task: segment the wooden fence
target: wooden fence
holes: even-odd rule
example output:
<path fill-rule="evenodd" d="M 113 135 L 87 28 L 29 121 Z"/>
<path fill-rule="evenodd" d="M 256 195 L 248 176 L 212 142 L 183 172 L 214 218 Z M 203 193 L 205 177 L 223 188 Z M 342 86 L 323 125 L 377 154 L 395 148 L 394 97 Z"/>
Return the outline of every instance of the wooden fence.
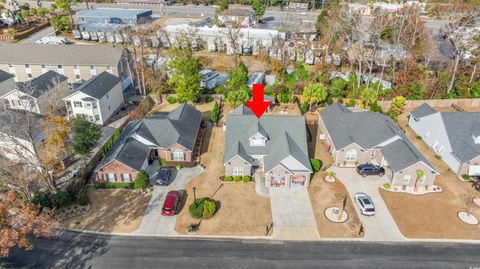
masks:
<path fill-rule="evenodd" d="M 433 107 L 449 107 L 456 106 L 467 109 L 471 107 L 480 107 L 480 97 L 475 99 L 444 99 L 422 100 L 407 100 L 405 108 L 409 109 L 411 108 L 415 108 L 425 103 Z M 385 111 L 389 109 L 391 105 L 391 101 L 378 101 L 378 103 L 383 109 Z"/>

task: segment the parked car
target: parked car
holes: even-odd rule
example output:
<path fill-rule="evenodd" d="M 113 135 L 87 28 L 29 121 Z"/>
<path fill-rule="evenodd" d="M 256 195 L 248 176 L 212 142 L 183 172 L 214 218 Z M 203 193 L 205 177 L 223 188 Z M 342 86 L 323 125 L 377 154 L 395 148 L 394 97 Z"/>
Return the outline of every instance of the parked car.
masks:
<path fill-rule="evenodd" d="M 168 185 L 169 183 L 170 174 L 170 170 L 166 168 L 160 168 L 158 171 L 156 178 L 154 183 L 157 185 Z"/>
<path fill-rule="evenodd" d="M 163 205 L 162 208 L 162 215 L 165 216 L 172 216 L 178 213 L 180 203 L 182 198 L 182 194 L 178 191 L 169 191 L 167 195 Z"/>
<path fill-rule="evenodd" d="M 375 208 L 372 200 L 367 194 L 363 193 L 356 193 L 354 196 L 354 200 L 357 204 L 360 209 L 360 213 L 363 215 L 367 216 L 371 216 L 375 215 Z"/>
<path fill-rule="evenodd" d="M 382 167 L 372 164 L 362 164 L 358 166 L 357 165 L 356 171 L 361 175 L 364 177 L 368 176 L 369 175 L 377 175 L 381 177 L 385 175 L 385 169 Z"/>

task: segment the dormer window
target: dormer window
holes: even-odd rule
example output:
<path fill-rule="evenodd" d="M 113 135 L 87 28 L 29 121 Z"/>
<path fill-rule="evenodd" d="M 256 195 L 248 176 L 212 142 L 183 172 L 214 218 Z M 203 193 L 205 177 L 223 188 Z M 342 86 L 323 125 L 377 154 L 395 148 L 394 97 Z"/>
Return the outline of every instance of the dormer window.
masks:
<path fill-rule="evenodd" d="M 473 135 L 474 143 L 476 144 L 480 144 L 480 135 Z"/>
<path fill-rule="evenodd" d="M 265 146 L 266 142 L 266 140 L 261 138 L 255 139 L 256 138 L 251 138 L 250 141 L 250 146 Z"/>

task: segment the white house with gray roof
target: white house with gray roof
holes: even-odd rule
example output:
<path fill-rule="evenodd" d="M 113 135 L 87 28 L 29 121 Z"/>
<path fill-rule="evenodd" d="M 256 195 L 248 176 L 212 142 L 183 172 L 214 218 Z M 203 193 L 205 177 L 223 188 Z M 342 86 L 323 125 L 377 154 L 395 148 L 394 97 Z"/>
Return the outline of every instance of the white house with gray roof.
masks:
<path fill-rule="evenodd" d="M 247 106 L 241 105 L 231 112 L 228 116 L 226 124 L 226 132 L 224 162 L 226 176 L 250 176 L 255 175 L 255 180 L 265 180 L 266 187 L 283 187 L 308 186 L 312 169 L 309 161 L 305 120 L 303 116 L 281 116 L 265 115 L 258 119 Z"/>
<path fill-rule="evenodd" d="M 327 146 L 326 150 L 330 152 L 334 159 L 334 165 L 341 167 L 355 167 L 360 164 L 371 163 L 384 167 L 387 175 L 393 185 L 400 186 L 410 186 L 421 185 L 429 187 L 433 184 L 438 172 L 407 137 L 404 133 L 388 116 L 375 112 L 365 111 L 354 112 L 342 104 L 334 103 L 320 112 L 319 127 L 320 138 L 324 140 Z M 422 170 L 424 174 L 423 178 L 418 178 L 417 170 Z"/>
<path fill-rule="evenodd" d="M 45 115 L 51 107 L 52 108 L 58 110 L 64 108 L 65 104 L 62 99 L 69 93 L 69 88 L 66 77 L 54 71 L 49 71 L 38 77 L 24 83 L 18 83 L 15 88 L 10 89 L 10 91 L 5 91 L 0 97 L 3 101 L 4 108 L 9 109 L 23 110 Z"/>
<path fill-rule="evenodd" d="M 409 126 L 435 151 L 450 168 L 453 171 L 459 176 L 467 175 L 472 176 L 480 176 L 480 112 L 438 112 L 425 103 L 420 106 L 411 112 L 409 119 Z"/>
<path fill-rule="evenodd" d="M 112 115 L 121 109 L 124 104 L 124 98 L 120 79 L 117 77 L 107 72 L 104 72 L 99 75 L 92 78 L 78 87 L 70 94 L 63 99 L 65 102 L 68 116 L 73 117 L 80 116 L 100 125 L 104 125 Z"/>

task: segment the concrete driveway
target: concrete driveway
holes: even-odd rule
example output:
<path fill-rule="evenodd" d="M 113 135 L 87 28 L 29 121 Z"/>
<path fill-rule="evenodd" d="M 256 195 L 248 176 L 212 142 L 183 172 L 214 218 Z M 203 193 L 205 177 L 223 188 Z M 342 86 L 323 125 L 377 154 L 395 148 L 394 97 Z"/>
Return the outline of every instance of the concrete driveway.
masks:
<path fill-rule="evenodd" d="M 336 178 L 340 180 L 345 186 L 352 200 L 355 194 L 355 193 L 362 192 L 370 196 L 375 206 L 376 211 L 374 216 L 361 216 L 357 203 L 354 203 L 360 219 L 363 224 L 365 233 L 364 240 L 387 241 L 402 241 L 406 239 L 400 232 L 395 222 L 383 200 L 379 192 L 379 187 L 389 180 L 385 177 L 371 176 L 363 177 L 357 174 L 354 168 L 341 168 L 333 166 L 327 171 L 334 171 L 336 174 Z"/>
<path fill-rule="evenodd" d="M 166 217 L 161 215 L 161 210 L 165 199 L 168 192 L 172 190 L 184 190 L 187 183 L 194 177 L 203 172 L 202 168 L 197 166 L 192 168 L 183 168 L 177 172 L 172 169 L 171 182 L 168 186 L 155 186 L 152 196 L 146 209 L 140 227 L 133 233 L 138 234 L 151 234 L 167 236 L 172 235 L 177 235 L 174 228 L 177 216 Z M 181 210 L 187 210 L 185 207 Z"/>
<path fill-rule="evenodd" d="M 272 213 L 273 229 L 273 233 L 272 237 L 276 239 L 287 240 L 316 240 L 320 238 L 318 231 L 316 222 L 308 192 L 304 187 L 295 187 L 293 188 L 270 188 L 270 196 Z"/>

